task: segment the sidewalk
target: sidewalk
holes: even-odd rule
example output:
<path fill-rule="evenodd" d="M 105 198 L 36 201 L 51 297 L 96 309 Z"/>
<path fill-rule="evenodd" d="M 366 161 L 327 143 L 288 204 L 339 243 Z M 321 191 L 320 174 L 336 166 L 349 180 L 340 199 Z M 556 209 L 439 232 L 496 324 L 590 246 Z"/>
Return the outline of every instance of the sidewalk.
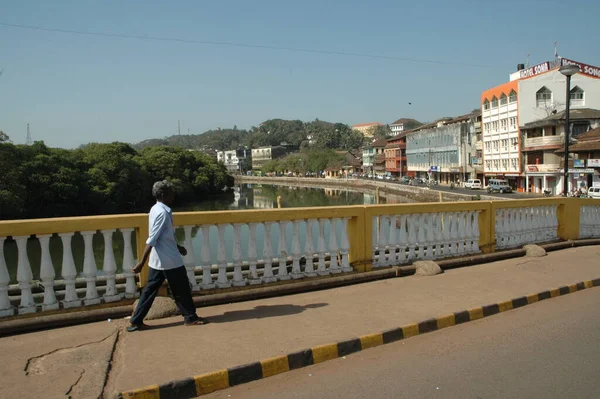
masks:
<path fill-rule="evenodd" d="M 116 393 L 261 360 L 315 346 L 357 337 L 451 313 L 600 277 L 600 246 L 588 246 L 553 252 L 542 258 L 518 258 L 454 270 L 432 277 L 415 276 L 391 279 L 322 291 L 199 309 L 199 315 L 209 318 L 211 325 L 184 327 L 180 317 L 147 322 L 156 328 L 134 333 L 121 332 L 127 320 L 116 320 L 8 337 L 0 339 L 0 350 L 4 357 L 0 367 L 3 397 L 64 397 L 67 392 L 74 398 L 99 397 L 105 385 L 110 397 Z M 108 362 L 111 366 L 107 377 Z"/>

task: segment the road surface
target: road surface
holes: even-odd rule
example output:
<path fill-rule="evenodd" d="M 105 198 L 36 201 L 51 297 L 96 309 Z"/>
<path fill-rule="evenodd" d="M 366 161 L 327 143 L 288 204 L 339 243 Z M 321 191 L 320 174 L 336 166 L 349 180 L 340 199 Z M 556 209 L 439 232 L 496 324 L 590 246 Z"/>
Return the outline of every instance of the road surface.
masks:
<path fill-rule="evenodd" d="M 600 288 L 594 288 L 562 297 L 555 298 L 480 320 L 371 349 L 338 359 L 214 393 L 202 398 L 289 399 L 329 398 L 333 399 L 366 398 L 370 399 L 389 398 L 588 398 L 600 398 Z"/>

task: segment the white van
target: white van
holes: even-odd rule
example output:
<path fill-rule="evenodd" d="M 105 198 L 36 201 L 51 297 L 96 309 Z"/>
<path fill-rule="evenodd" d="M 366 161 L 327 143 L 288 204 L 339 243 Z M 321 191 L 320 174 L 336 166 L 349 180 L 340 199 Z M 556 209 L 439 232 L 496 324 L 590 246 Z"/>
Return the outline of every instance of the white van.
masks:
<path fill-rule="evenodd" d="M 476 189 L 481 189 L 482 187 L 481 181 L 478 179 L 470 179 L 464 184 L 465 188 Z"/>
<path fill-rule="evenodd" d="M 596 186 L 594 187 L 590 187 L 588 190 L 587 194 L 589 198 L 600 199 L 600 186 Z"/>

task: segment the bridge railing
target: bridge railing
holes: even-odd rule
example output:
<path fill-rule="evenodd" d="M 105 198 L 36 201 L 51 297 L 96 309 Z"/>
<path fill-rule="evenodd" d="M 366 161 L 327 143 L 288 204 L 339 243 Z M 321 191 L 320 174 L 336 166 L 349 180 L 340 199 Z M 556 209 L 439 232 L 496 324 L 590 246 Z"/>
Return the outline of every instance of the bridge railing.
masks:
<path fill-rule="evenodd" d="M 177 240 L 189 250 L 183 260 L 193 290 L 204 294 L 295 279 L 309 279 L 343 273 L 368 271 L 375 267 L 408 264 L 420 259 L 441 259 L 519 247 L 525 244 L 584 238 L 600 238 L 600 201 L 568 198 L 547 198 L 512 201 L 484 201 L 232 211 L 174 213 Z M 147 268 L 138 278 L 130 270 L 142 254 L 148 232 L 148 218 L 145 214 L 4 221 L 0 222 L 0 318 L 42 312 L 58 312 L 66 309 L 118 305 L 137 296 L 147 277 Z"/>

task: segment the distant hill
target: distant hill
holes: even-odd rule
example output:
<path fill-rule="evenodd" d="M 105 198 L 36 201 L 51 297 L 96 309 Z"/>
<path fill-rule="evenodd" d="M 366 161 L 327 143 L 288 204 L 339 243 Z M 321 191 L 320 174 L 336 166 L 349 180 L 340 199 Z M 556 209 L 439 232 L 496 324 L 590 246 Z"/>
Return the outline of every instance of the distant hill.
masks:
<path fill-rule="evenodd" d="M 317 120 L 309 122 L 297 120 L 270 119 L 248 130 L 232 129 L 226 129 L 210 130 L 201 134 L 191 135 L 175 135 L 161 139 L 148 139 L 133 145 L 136 149 L 159 146 L 174 146 L 189 149 L 205 150 L 209 149 L 218 150 L 228 150 L 246 146 L 251 147 L 272 146 L 284 144 L 295 147 L 308 144 L 307 136 L 312 136 L 316 143 L 325 147 L 351 149 L 359 147 L 361 137 L 344 124 Z"/>

